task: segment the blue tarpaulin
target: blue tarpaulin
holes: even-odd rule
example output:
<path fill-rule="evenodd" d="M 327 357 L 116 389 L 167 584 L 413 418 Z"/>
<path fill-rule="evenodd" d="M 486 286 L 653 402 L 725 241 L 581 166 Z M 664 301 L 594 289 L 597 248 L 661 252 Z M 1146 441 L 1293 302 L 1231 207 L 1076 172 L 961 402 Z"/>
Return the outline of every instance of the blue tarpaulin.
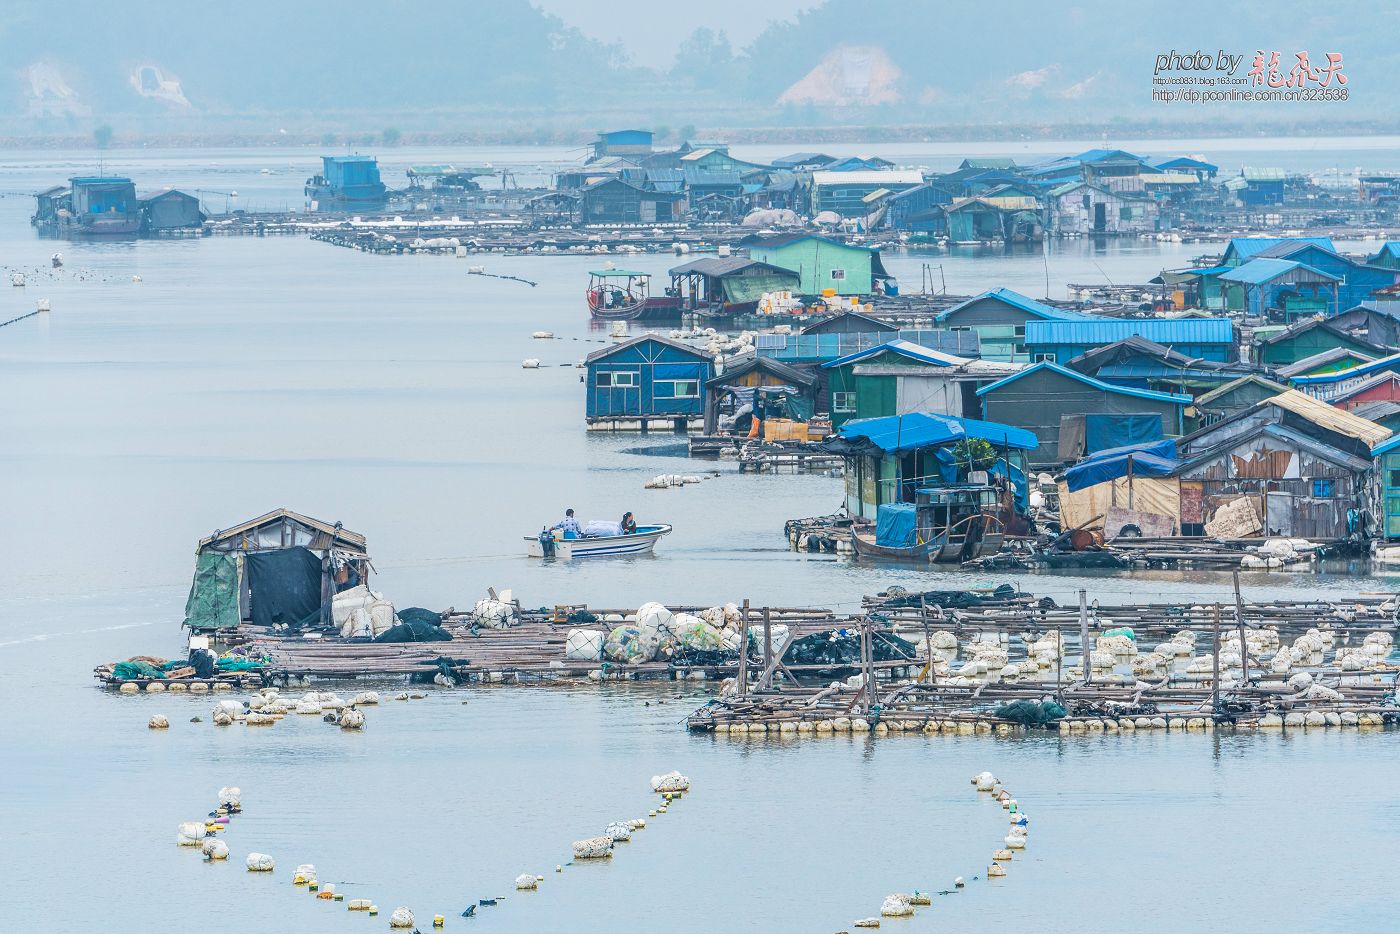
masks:
<path fill-rule="evenodd" d="M 913 547 L 916 543 L 916 509 L 913 504 L 901 503 L 880 504 L 877 511 L 876 534 L 876 544 L 885 547 Z"/>
<path fill-rule="evenodd" d="M 1093 413 L 1085 415 L 1085 451 L 1090 454 L 1119 447 L 1152 443 L 1163 438 L 1161 415 L 1152 413 L 1121 414 Z"/>
<path fill-rule="evenodd" d="M 967 438 L 986 440 L 997 448 L 1009 447 L 1020 450 L 1035 450 L 1039 443 L 1035 434 L 1025 429 L 998 423 L 921 412 L 847 421 L 833 441 L 857 442 L 865 440 L 887 453 L 912 450 L 944 444 L 952 444 Z"/>
<path fill-rule="evenodd" d="M 1065 472 L 1065 479 L 1068 490 L 1074 492 L 1101 483 L 1128 476 L 1130 460 L 1133 475 L 1157 477 L 1168 475 L 1177 467 L 1176 446 L 1174 440 L 1166 439 L 1148 444 L 1132 445 L 1101 451 L 1081 461 Z"/>
<path fill-rule="evenodd" d="M 1028 508 L 1028 480 L 1025 473 L 1019 468 L 1014 465 L 1009 465 L 1009 472 L 1015 493 L 1015 502 L 1020 512 L 1025 513 Z M 989 475 L 1006 477 L 1008 473 L 1008 464 L 1003 460 L 998 460 L 989 470 Z"/>

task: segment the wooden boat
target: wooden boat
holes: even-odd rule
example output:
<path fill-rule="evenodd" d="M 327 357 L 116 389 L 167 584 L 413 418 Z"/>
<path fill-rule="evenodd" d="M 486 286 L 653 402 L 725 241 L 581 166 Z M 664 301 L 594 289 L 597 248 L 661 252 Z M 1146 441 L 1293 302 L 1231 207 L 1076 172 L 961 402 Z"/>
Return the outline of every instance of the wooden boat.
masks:
<path fill-rule="evenodd" d="M 889 546 L 877 544 L 873 531 L 852 529 L 852 548 L 858 556 L 886 560 L 899 560 L 936 563 L 959 563 L 999 551 L 1007 534 L 1005 525 L 997 510 L 998 494 L 994 487 L 981 485 L 952 485 L 943 487 L 920 488 L 917 492 L 915 537 L 917 544 L 910 546 Z"/>
<path fill-rule="evenodd" d="M 676 296 L 650 296 L 650 274 L 630 270 L 607 269 L 590 271 L 586 297 L 592 319 L 610 321 L 677 319 L 681 313 L 680 299 Z"/>
<path fill-rule="evenodd" d="M 528 556 L 539 558 L 549 557 L 567 560 L 578 558 L 607 557 L 625 555 L 652 554 L 659 539 L 672 531 L 672 525 L 638 525 L 636 531 L 630 534 L 556 539 L 547 531 L 534 536 L 524 536 Z"/>

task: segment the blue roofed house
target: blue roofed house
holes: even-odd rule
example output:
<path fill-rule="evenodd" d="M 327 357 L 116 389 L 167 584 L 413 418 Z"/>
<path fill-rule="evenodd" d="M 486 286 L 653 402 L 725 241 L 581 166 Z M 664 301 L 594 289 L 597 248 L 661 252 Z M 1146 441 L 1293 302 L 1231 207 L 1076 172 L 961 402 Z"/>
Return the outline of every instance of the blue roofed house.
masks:
<path fill-rule="evenodd" d="M 1043 319 L 1026 322 L 1024 343 L 1032 360 L 1065 363 L 1095 348 L 1114 343 L 1136 335 L 1169 348 L 1188 357 L 1225 363 L 1239 359 L 1234 325 L 1230 318 L 1166 318 L 1120 319 L 1085 315 L 1075 319 Z"/>
<path fill-rule="evenodd" d="M 376 157 L 359 155 L 322 156 L 323 166 L 321 174 L 308 179 L 304 190 L 311 210 L 350 210 L 383 207 L 387 199 L 387 187 L 382 183 Z"/>
<path fill-rule="evenodd" d="M 924 184 L 923 174 L 917 170 L 894 170 L 884 169 L 862 170 L 839 170 L 827 168 L 812 173 L 811 190 L 811 209 L 814 215 L 830 210 L 844 217 L 864 217 L 868 212 L 867 197 L 880 189 L 895 193 Z"/>
<path fill-rule="evenodd" d="M 1338 277 L 1297 261 L 1257 257 L 1218 275 L 1218 280 L 1222 283 L 1226 309 L 1243 311 L 1248 316 L 1260 318 L 1280 318 L 1289 322 L 1303 316 L 1335 314 L 1339 309 L 1338 290 L 1342 280 Z"/>
<path fill-rule="evenodd" d="M 939 207 L 952 203 L 953 196 L 947 187 L 930 182 L 895 192 L 885 201 L 884 225 L 892 230 L 932 236 L 947 234 L 947 214 Z"/>
<path fill-rule="evenodd" d="M 1286 173 L 1283 169 L 1269 168 L 1244 167 L 1240 175 L 1226 182 L 1225 187 L 1242 206 L 1249 207 L 1271 206 L 1282 204 L 1284 200 Z"/>
<path fill-rule="evenodd" d="M 1219 167 L 1208 162 L 1190 157 L 1183 156 L 1157 162 L 1154 167 L 1161 172 L 1168 173 L 1192 174 L 1196 176 L 1199 181 L 1203 182 L 1215 178 L 1219 171 Z"/>
<path fill-rule="evenodd" d="M 644 431 L 653 425 L 681 430 L 702 425 L 704 413 L 704 387 L 714 374 L 713 357 L 677 341 L 651 334 L 646 334 L 590 354 L 585 358 L 586 418 L 589 428 L 640 429 Z"/>
<path fill-rule="evenodd" d="M 1336 278 L 1337 282 L 1334 301 L 1328 313 L 1333 314 L 1355 307 L 1373 298 L 1378 291 L 1395 286 L 1400 280 L 1400 270 L 1353 259 L 1339 253 L 1330 238 L 1322 237 L 1302 238 L 1238 238 L 1231 240 L 1222 258 L 1222 266 L 1240 266 L 1252 260 L 1269 259 L 1293 261 Z"/>
<path fill-rule="evenodd" d="M 976 332 L 983 359 L 1004 362 L 1032 362 L 1032 356 L 1025 343 L 1025 334 L 1029 322 L 1041 320 L 1065 321 L 1098 320 L 1084 313 L 1052 307 L 1004 287 L 982 293 L 951 308 L 939 315 L 936 321 L 938 327 L 954 331 L 966 330 Z"/>
<path fill-rule="evenodd" d="M 1386 241 L 1375 254 L 1366 261 L 1368 265 L 1392 269 L 1400 269 L 1400 241 Z"/>
<path fill-rule="evenodd" d="M 1140 389 L 1107 383 L 1055 363 L 1041 362 L 975 391 L 981 400 L 984 419 L 1018 425 L 1033 432 L 1039 440 L 1038 464 L 1069 462 L 1094 451 L 1182 435 L 1185 429 L 1184 409 L 1192 403 L 1189 395 Z"/>
<path fill-rule="evenodd" d="M 654 136 L 651 131 L 635 129 L 618 130 L 601 132 L 591 145 L 592 149 L 591 160 L 597 160 L 612 156 L 645 156 L 652 153 Z"/>

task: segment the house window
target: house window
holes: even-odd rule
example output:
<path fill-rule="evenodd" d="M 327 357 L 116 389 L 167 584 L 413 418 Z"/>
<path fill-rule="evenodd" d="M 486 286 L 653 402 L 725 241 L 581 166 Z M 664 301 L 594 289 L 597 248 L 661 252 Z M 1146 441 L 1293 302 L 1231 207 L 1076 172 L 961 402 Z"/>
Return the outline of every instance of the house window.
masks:
<path fill-rule="evenodd" d="M 1019 338 L 1025 338 L 1025 328 L 1024 324 L 1015 326 L 1013 330 L 1014 337 Z"/>
<path fill-rule="evenodd" d="M 661 380 L 654 383 L 653 393 L 655 398 L 693 399 L 699 397 L 699 382 L 695 380 Z"/>
<path fill-rule="evenodd" d="M 830 272 L 831 279 L 835 281 L 845 280 L 846 276 L 846 269 L 832 269 Z"/>
<path fill-rule="evenodd" d="M 836 413 L 850 413 L 855 411 L 855 392 L 832 392 L 832 410 Z"/>
<path fill-rule="evenodd" d="M 1121 206 L 1119 212 L 1120 220 L 1133 220 L 1133 209 L 1129 206 Z"/>
<path fill-rule="evenodd" d="M 1036 354 L 1034 362 L 1047 362 L 1054 363 L 1057 359 L 1056 353 L 1051 352 L 1049 353 L 1044 353 Z"/>
<path fill-rule="evenodd" d="M 1393 488 L 1400 488 L 1400 469 L 1391 469 L 1389 472 L 1389 486 Z"/>
<path fill-rule="evenodd" d="M 1329 478 L 1323 478 L 1312 480 L 1312 496 L 1320 498 L 1330 498 L 1333 494 L 1333 480 Z"/>
<path fill-rule="evenodd" d="M 596 384 L 599 388 L 618 387 L 636 387 L 638 373 L 634 371 L 599 371 L 596 376 Z"/>

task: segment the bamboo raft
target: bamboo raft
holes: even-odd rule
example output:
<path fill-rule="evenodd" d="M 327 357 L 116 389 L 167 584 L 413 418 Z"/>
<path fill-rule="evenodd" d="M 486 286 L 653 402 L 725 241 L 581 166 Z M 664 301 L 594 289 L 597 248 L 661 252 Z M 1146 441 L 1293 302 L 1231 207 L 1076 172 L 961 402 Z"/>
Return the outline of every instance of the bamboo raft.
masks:
<path fill-rule="evenodd" d="M 1324 600 L 1247 604 L 1236 594 L 1235 604 L 1090 606 L 1081 594 L 1081 606 L 1067 608 L 1020 597 L 1002 605 L 949 611 L 901 593 L 864 599 L 865 614 L 847 624 L 861 631 L 862 655 L 855 679 L 812 685 L 784 668 L 750 686 L 743 671 L 719 698 L 698 709 L 686 720 L 690 730 L 722 734 L 934 733 L 1012 733 L 1039 726 L 1067 733 L 1234 728 L 1378 727 L 1400 721 L 1396 698 L 1400 667 L 1392 646 L 1400 625 L 1395 597 L 1371 594 L 1340 603 Z M 1063 647 L 1051 670 L 1003 681 L 937 674 L 930 636 L 936 629 L 962 637 L 1005 636 L 1009 661 L 1018 642 L 1028 663 L 1033 635 L 1059 632 Z M 1128 676 L 1117 673 L 1125 659 L 1118 658 L 1112 672 L 1084 666 L 1092 632 L 1098 634 L 1128 626 L 1140 642 L 1181 633 L 1208 638 L 1211 673 L 1193 673 L 1175 660 L 1158 673 Z M 1267 652 L 1252 658 L 1247 634 L 1267 629 L 1285 637 L 1326 630 L 1340 650 L 1365 632 L 1389 634 L 1389 655 L 1362 670 L 1343 670 L 1335 649 L 1279 674 L 1270 669 Z M 898 665 L 872 663 L 871 640 L 880 629 L 923 641 L 918 674 L 911 679 Z M 1048 699 L 1063 707 L 1064 715 L 1044 723 L 1030 725 L 996 712 L 1017 701 L 1036 705 Z M 1236 633 L 1244 650 L 1239 672 L 1232 675 L 1222 663 L 1222 644 Z M 1312 679 L 1302 689 L 1288 680 L 1304 672 Z M 1313 684 L 1329 689 L 1318 697 L 1308 693 Z"/>

